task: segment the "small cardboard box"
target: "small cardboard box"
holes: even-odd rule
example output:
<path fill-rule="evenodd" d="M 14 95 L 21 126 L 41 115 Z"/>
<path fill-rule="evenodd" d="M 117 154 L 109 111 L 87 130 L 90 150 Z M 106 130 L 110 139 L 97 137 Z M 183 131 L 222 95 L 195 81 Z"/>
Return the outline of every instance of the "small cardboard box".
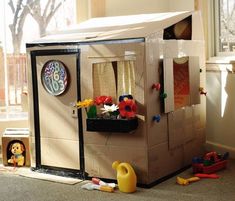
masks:
<path fill-rule="evenodd" d="M 24 166 L 30 166 L 30 156 L 29 133 L 29 129 L 25 128 L 6 128 L 2 137 L 2 153 L 3 165 L 7 166 L 8 165 L 12 165 L 8 163 L 8 159 L 10 159 L 13 154 L 12 153 L 10 148 L 13 143 L 16 142 L 20 142 L 24 147 L 24 152 L 22 153 L 24 157 Z"/>

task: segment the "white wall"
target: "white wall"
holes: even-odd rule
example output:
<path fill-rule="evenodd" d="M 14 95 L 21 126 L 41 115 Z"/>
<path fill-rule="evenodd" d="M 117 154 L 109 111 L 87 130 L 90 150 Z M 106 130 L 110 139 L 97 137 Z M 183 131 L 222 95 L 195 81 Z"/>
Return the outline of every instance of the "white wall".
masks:
<path fill-rule="evenodd" d="M 168 0 L 106 0 L 106 6 L 105 8 L 106 12 L 106 16 L 111 16 L 126 15 L 137 14 L 150 13 L 161 12 L 165 12 L 169 10 Z"/>
<path fill-rule="evenodd" d="M 158 12 L 181 11 L 190 10 L 194 10 L 194 0 L 106 0 L 106 4 L 105 9 L 106 16 L 129 15 L 132 14 L 155 13 Z"/>
<path fill-rule="evenodd" d="M 86 1 L 82 0 L 78 0 L 76 1 L 77 5 L 77 22 L 79 23 L 84 21 L 88 19 L 89 17 L 89 2 L 88 0 Z"/>
<path fill-rule="evenodd" d="M 168 0 L 169 10 L 170 11 L 193 11 L 194 9 L 194 0 Z"/>
<path fill-rule="evenodd" d="M 207 119 L 206 128 L 207 150 L 215 150 L 219 152 L 224 152 L 228 151 L 231 157 L 235 159 L 235 108 L 234 110 L 235 96 L 234 90 L 235 82 L 235 76 L 233 73 L 229 73 L 225 71 L 219 71 L 215 72 L 208 72 L 206 77 L 207 81 Z"/>
<path fill-rule="evenodd" d="M 77 0 L 77 19 L 78 23 L 79 23 L 92 17 L 114 16 L 139 14 L 150 13 L 162 12 L 179 11 L 194 10 L 194 0 L 85 0 L 87 1 L 81 0 Z"/>

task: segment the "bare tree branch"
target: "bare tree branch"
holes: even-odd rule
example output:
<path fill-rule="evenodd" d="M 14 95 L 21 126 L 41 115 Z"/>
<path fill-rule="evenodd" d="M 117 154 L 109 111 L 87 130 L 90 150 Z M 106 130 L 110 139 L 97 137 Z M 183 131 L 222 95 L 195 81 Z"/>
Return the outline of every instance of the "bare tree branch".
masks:
<path fill-rule="evenodd" d="M 226 20 L 222 20 L 223 25 L 224 27 L 230 34 L 235 35 L 235 32 L 232 28 L 231 30 L 227 24 Z"/>
<path fill-rule="evenodd" d="M 9 7 L 10 6 L 12 13 L 15 13 L 15 8 L 12 0 L 10 0 L 8 3 Z"/>
<path fill-rule="evenodd" d="M 48 1 L 45 7 L 43 14 L 43 16 L 46 16 L 47 13 L 52 0 L 48 0 Z"/>
<path fill-rule="evenodd" d="M 33 18 L 37 21 L 40 21 L 41 19 L 41 9 L 40 0 L 35 0 L 28 6 L 30 9 L 30 13 Z"/>
<path fill-rule="evenodd" d="M 49 23 L 51 19 L 60 7 L 62 4 L 61 2 L 58 4 L 57 5 L 53 11 L 51 8 L 50 12 L 46 18 L 46 24 L 50 24 Z"/>
<path fill-rule="evenodd" d="M 14 0 L 9 0 L 8 4 L 13 14 L 13 19 L 12 24 L 8 25 L 11 32 L 14 51 L 15 53 L 19 53 L 23 34 L 23 28 L 25 20 L 28 14 L 30 14 L 35 20 L 38 24 L 39 28 L 40 36 L 43 36 L 46 32 L 46 30 L 51 20 L 54 15 L 62 5 L 62 1 L 61 2 L 60 0 L 58 4 L 56 4 L 57 0 L 47 0 L 46 6 L 45 7 L 42 14 L 41 0 L 17 0 L 17 2 L 13 1 Z"/>
<path fill-rule="evenodd" d="M 19 18 L 19 13 L 21 10 L 21 5 L 23 0 L 18 0 L 17 2 L 16 9 L 14 13 L 13 24 L 15 26 L 17 26 L 17 22 Z"/>
<path fill-rule="evenodd" d="M 23 0 L 18 0 L 16 4 L 16 6 L 14 6 L 14 4 L 12 0 L 10 0 L 8 4 L 10 7 L 14 15 L 13 14 L 13 19 L 12 24 L 9 24 L 9 28 L 11 32 L 12 37 L 12 41 L 14 52 L 18 54 L 20 52 L 20 48 L 23 34 L 23 30 L 22 30 L 26 17 L 29 13 L 28 7 L 24 5 L 23 4 Z M 27 0 L 26 4 L 28 4 L 33 0 Z"/>
<path fill-rule="evenodd" d="M 62 4 L 61 0 L 56 6 L 56 0 L 48 0 L 44 9 L 43 14 L 41 11 L 41 6 L 39 0 L 34 0 L 34 4 L 30 6 L 30 13 L 31 15 L 35 20 L 38 23 L 40 32 L 40 36 L 44 36 L 46 32 L 46 30 L 52 18 L 59 8 L 60 8 Z"/>
<path fill-rule="evenodd" d="M 235 34 L 234 25 L 230 23 L 233 23 L 234 22 L 234 18 L 233 20 L 234 16 L 235 8 L 235 3 L 233 4 L 233 8 L 231 13 L 227 13 L 228 15 L 226 18 L 223 7 L 224 3 L 223 1 L 220 1 L 220 13 L 222 25 L 223 25 L 225 30 L 227 30 L 227 32 L 234 36 Z"/>

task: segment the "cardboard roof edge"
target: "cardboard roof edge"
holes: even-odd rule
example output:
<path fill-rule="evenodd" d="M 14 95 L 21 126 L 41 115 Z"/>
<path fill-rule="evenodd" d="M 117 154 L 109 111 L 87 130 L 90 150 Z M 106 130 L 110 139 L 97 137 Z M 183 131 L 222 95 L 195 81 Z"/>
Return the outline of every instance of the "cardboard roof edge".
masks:
<path fill-rule="evenodd" d="M 69 29 L 55 32 L 48 35 L 39 39 L 29 43 L 29 44 L 46 43 L 79 42 L 101 41 L 104 40 L 113 40 L 135 38 L 143 38 L 155 32 L 159 31 L 176 23 L 193 14 L 195 11 L 183 11 L 181 12 L 153 13 L 154 14 L 143 14 L 123 16 L 105 17 L 97 18 L 93 18 L 82 23 L 78 25 L 74 28 Z"/>

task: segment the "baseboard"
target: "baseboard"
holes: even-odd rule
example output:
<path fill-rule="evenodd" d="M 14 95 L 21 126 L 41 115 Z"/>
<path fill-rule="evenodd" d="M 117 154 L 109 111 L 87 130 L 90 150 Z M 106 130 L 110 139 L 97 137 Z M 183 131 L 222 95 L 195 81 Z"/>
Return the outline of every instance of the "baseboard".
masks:
<path fill-rule="evenodd" d="M 222 154 L 225 152 L 229 152 L 229 158 L 231 158 L 235 159 L 235 148 L 233 147 L 227 146 L 222 144 L 216 143 L 210 141 L 206 141 L 206 146 L 205 144 L 206 151 L 215 151 Z"/>

